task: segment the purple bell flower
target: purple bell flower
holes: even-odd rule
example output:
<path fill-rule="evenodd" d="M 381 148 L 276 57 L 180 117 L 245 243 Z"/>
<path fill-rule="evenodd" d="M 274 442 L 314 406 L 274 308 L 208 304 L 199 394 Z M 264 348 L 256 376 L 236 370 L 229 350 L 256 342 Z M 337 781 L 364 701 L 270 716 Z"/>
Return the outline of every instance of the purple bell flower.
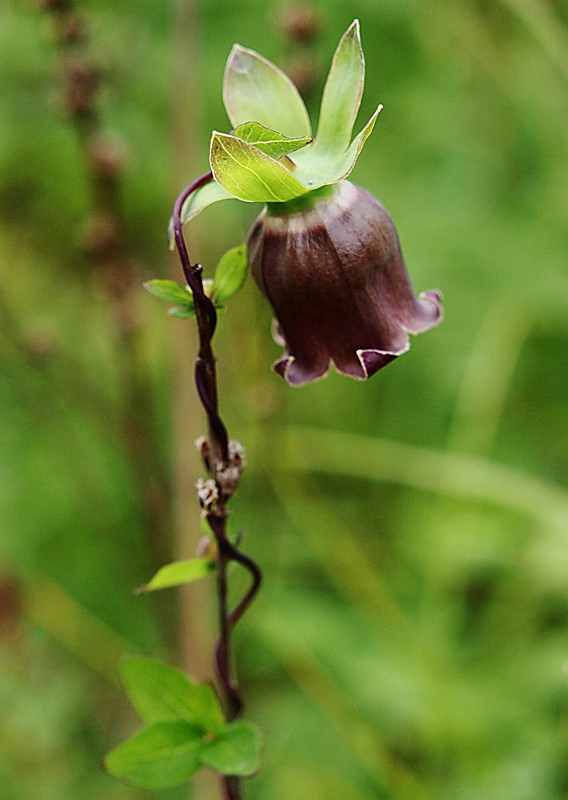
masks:
<path fill-rule="evenodd" d="M 345 180 L 294 201 L 268 205 L 255 222 L 248 238 L 248 258 L 254 278 L 273 309 L 276 318 L 275 339 L 285 347 L 285 353 L 274 365 L 274 369 L 294 387 L 325 377 L 332 364 L 339 373 L 364 381 L 409 348 L 408 333 L 418 334 L 438 324 L 442 317 L 439 292 L 434 290 L 415 296 L 409 280 L 392 220 L 381 204 L 368 192 Z"/>
<path fill-rule="evenodd" d="M 210 148 L 211 183 L 204 183 L 183 205 L 182 222 L 186 222 L 212 203 L 233 198 L 266 206 L 249 233 L 247 244 L 238 257 L 229 259 L 230 272 L 244 276 L 248 263 L 258 286 L 269 302 L 276 318 L 275 338 L 286 350 L 273 367 L 290 385 L 299 386 L 325 376 L 332 365 L 340 373 L 363 381 L 409 349 L 409 334 L 417 334 L 437 325 L 442 318 L 441 294 L 434 290 L 415 296 L 409 280 L 394 225 L 385 209 L 371 194 L 347 181 L 383 107 L 379 104 L 366 124 L 353 136 L 364 85 L 365 66 L 358 20 L 354 20 L 338 43 L 324 87 L 315 137 L 305 106 L 295 86 L 281 70 L 254 51 L 235 44 L 226 65 L 223 89 L 224 103 L 233 128 L 230 134 L 213 131 Z M 221 262 L 213 280 L 212 300 L 221 302 L 227 295 L 226 284 L 240 286 L 241 282 L 224 278 Z"/>

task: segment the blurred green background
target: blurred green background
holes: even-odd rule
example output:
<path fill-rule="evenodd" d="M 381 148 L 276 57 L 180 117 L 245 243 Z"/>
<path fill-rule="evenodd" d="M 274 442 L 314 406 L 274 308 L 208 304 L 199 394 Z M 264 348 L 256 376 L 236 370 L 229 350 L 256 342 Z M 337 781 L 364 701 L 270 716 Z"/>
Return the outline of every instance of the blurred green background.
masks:
<path fill-rule="evenodd" d="M 188 375 L 196 351 L 192 324 L 170 319 L 140 284 L 151 277 L 179 276 L 166 248 L 166 225 L 177 191 L 207 168 L 209 131 L 229 129 L 220 98 L 224 63 L 234 41 L 258 50 L 298 77 L 313 111 L 336 43 L 355 15 L 360 19 L 368 73 L 360 121 L 381 101 L 385 107 L 352 178 L 380 197 L 395 219 L 415 289 L 442 289 L 447 313 L 442 326 L 413 341 L 410 352 L 364 385 L 337 376 L 293 391 L 268 369 L 280 351 L 270 338 L 270 313 L 251 281 L 222 316 L 216 341 L 221 377 L 221 405 L 231 434 L 248 446 L 249 465 L 233 505 L 232 523 L 265 573 L 264 591 L 236 630 L 236 651 L 247 712 L 265 731 L 264 769 L 246 788 L 249 800 L 480 800 L 568 799 L 568 503 L 568 313 L 568 179 L 568 5 L 562 0 L 328 0 L 312 4 L 314 38 L 302 38 L 313 22 L 297 5 L 254 1 L 79 0 L 64 13 L 42 9 L 36 0 L 0 1 L 0 780 L 2 800 L 179 800 L 189 791 L 142 792 L 122 785 L 100 772 L 100 758 L 137 725 L 116 678 L 119 657 L 132 651 L 162 656 L 206 678 L 214 614 L 206 586 L 136 598 L 132 593 L 162 562 L 191 553 L 200 534 L 191 484 L 200 473 L 191 442 L 204 428 Z M 206 211 L 188 232 L 207 273 L 226 249 L 243 241 L 256 209 L 230 202 Z M 190 796 L 214 800 L 216 791 L 202 782 Z"/>

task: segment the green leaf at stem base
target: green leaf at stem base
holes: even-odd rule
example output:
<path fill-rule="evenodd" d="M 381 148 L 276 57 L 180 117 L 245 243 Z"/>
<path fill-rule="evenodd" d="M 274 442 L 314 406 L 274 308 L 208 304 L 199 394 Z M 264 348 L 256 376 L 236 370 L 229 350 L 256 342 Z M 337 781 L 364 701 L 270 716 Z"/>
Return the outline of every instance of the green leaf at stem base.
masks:
<path fill-rule="evenodd" d="M 168 721 L 183 721 L 199 729 L 202 734 L 209 732 L 219 732 L 225 722 L 217 695 L 211 686 L 194 682 L 181 670 L 154 659 L 136 656 L 125 658 L 121 665 L 121 677 L 128 695 L 134 707 L 145 722 L 152 723 Z"/>
<path fill-rule="evenodd" d="M 261 752 L 261 738 L 257 727 L 251 723 L 244 721 L 229 723 L 213 740 L 204 743 L 201 753 L 202 762 L 223 774 L 231 775 L 246 776 L 252 775 L 258 770 Z"/>
<path fill-rule="evenodd" d="M 119 745 L 105 757 L 104 766 L 111 775 L 137 786 L 148 789 L 161 789 L 176 786 L 189 780 L 201 768 L 202 731 L 184 722 L 176 721 L 154 723 Z"/>

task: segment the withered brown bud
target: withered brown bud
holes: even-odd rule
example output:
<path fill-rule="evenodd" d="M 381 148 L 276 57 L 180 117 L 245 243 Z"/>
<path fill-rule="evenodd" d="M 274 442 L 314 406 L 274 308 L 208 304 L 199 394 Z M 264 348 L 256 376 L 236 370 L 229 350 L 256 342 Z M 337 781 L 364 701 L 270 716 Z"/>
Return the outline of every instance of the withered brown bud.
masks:
<path fill-rule="evenodd" d="M 92 111 L 96 92 L 100 81 L 100 74 L 98 70 L 79 59 L 69 59 L 65 68 L 65 98 L 67 111 L 74 115 L 81 115 Z"/>
<path fill-rule="evenodd" d="M 94 257 L 105 257 L 116 248 L 118 235 L 116 223 L 112 218 L 107 215 L 100 213 L 95 213 L 86 220 L 81 236 L 82 245 L 87 252 Z"/>
<path fill-rule="evenodd" d="M 112 133 L 106 131 L 101 133 L 91 142 L 90 149 L 90 155 L 93 168 L 103 179 L 110 180 L 117 176 L 123 168 L 126 156 L 126 148 L 124 143 L 119 137 Z"/>
<path fill-rule="evenodd" d="M 86 30 L 84 22 L 76 15 L 65 16 L 58 25 L 57 34 L 60 40 L 68 44 L 77 43 L 86 37 Z"/>
<path fill-rule="evenodd" d="M 50 11 L 63 11 L 68 10 L 71 6 L 70 0 L 38 0 L 39 7 L 45 10 Z"/>
<path fill-rule="evenodd" d="M 315 8 L 305 5 L 288 5 L 283 8 L 279 15 L 279 21 L 281 29 L 291 38 L 301 41 L 310 41 L 320 32 L 321 26 L 321 16 Z"/>
<path fill-rule="evenodd" d="M 426 331 L 441 320 L 440 292 L 430 291 L 416 297 L 409 280 L 392 220 L 381 204 L 368 192 L 346 181 L 294 201 L 267 206 L 255 223 L 248 237 L 248 256 L 254 278 L 271 305 L 277 321 L 275 339 L 285 347 L 285 353 L 274 365 L 274 369 L 292 385 L 299 386 L 324 376 L 332 365 L 341 373 L 360 380 L 366 379 L 409 349 L 408 335 Z"/>

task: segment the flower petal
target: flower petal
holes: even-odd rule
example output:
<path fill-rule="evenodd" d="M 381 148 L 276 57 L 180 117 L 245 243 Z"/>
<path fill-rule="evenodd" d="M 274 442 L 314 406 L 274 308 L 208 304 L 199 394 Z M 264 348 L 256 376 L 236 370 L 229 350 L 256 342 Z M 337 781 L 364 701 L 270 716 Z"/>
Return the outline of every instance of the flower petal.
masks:
<path fill-rule="evenodd" d="M 299 386 L 324 376 L 332 363 L 340 373 L 363 381 L 409 349 L 408 333 L 418 333 L 436 325 L 441 320 L 440 295 L 434 291 L 415 297 L 406 271 L 394 225 L 386 211 L 374 197 L 364 190 L 344 181 L 323 196 L 320 192 L 311 205 L 287 214 L 263 211 L 248 236 L 248 254 L 253 276 L 272 307 L 278 321 L 278 333 L 285 341 L 285 353 L 273 366 L 292 386 Z"/>

